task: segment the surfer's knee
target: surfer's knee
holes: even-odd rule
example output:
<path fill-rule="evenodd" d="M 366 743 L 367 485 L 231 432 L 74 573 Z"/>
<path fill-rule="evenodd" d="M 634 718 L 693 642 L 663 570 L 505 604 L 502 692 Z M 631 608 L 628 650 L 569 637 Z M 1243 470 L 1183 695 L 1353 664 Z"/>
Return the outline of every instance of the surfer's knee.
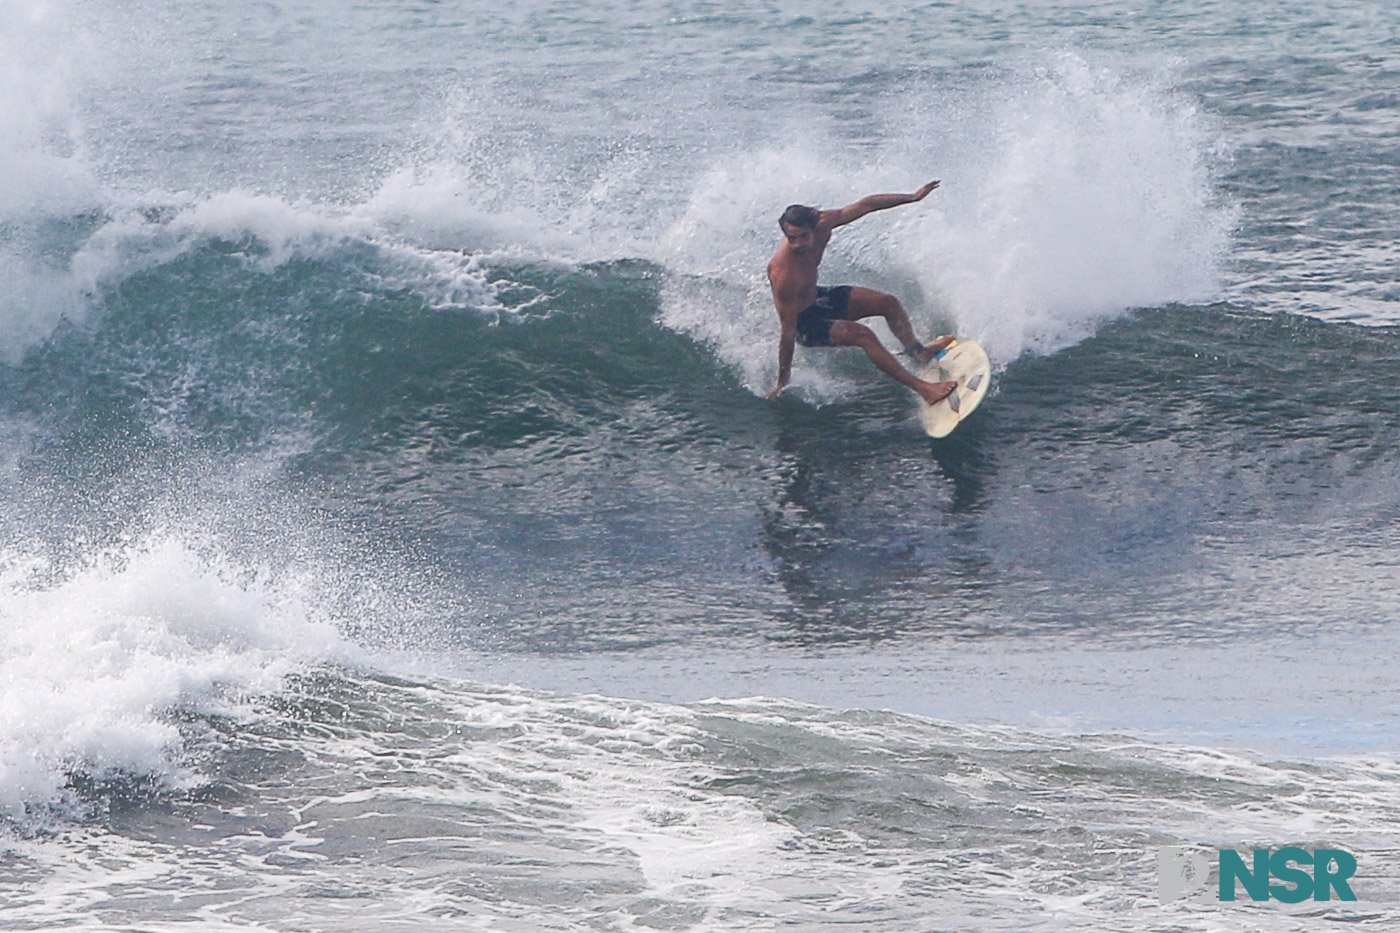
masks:
<path fill-rule="evenodd" d="M 866 288 L 860 296 L 860 308 L 861 316 L 877 316 L 883 318 L 888 322 L 904 316 L 905 312 L 898 298 L 894 295 Z"/>
<path fill-rule="evenodd" d="M 850 293 L 849 306 L 851 310 L 850 319 L 877 316 L 888 320 L 904 313 L 902 306 L 894 295 L 856 285 Z"/>
<path fill-rule="evenodd" d="M 901 303 L 897 297 L 891 294 L 884 293 L 880 293 L 879 303 L 880 315 L 888 319 L 899 317 L 904 315 L 905 311 Z"/>

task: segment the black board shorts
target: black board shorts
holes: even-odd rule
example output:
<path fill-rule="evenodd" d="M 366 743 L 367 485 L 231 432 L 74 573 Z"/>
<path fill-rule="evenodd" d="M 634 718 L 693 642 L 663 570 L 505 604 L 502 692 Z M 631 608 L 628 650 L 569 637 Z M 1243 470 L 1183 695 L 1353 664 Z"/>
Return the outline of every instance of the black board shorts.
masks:
<path fill-rule="evenodd" d="M 833 322 L 846 319 L 848 303 L 852 285 L 817 288 L 818 298 L 798 315 L 796 321 L 796 341 L 804 347 L 822 347 L 831 345 L 830 330 Z"/>

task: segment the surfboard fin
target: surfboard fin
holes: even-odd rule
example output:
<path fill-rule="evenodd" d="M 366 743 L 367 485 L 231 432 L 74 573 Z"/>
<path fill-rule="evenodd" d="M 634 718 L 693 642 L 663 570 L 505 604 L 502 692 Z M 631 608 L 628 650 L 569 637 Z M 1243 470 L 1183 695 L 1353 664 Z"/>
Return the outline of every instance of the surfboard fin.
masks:
<path fill-rule="evenodd" d="M 960 412 L 960 402 L 957 390 L 953 389 L 946 398 L 952 411 L 956 413 Z"/>

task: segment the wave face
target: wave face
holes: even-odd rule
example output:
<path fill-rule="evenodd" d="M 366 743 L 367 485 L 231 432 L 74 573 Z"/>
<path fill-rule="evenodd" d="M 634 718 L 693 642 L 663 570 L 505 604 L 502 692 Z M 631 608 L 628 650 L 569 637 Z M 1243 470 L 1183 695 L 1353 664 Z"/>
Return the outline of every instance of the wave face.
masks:
<path fill-rule="evenodd" d="M 926 928 L 930 914 L 962 929 L 1155 929 L 1151 846 L 1351 846 L 1369 867 L 1365 920 L 1393 920 L 1395 861 L 1377 827 L 1393 809 L 1394 685 L 1400 353 L 1392 49 L 1363 6 L 1165 4 L 1143 11 L 1039 1 L 985 9 L 520 3 L 487 19 L 469 4 L 91 4 L 14 0 L 0 5 L 0 859 L 0 927 L 386 930 L 445 916 L 482 929 Z M 923 439 L 908 395 L 849 352 L 800 352 L 792 390 L 770 402 L 777 334 L 763 272 L 787 203 L 834 205 L 937 178 L 943 186 L 924 203 L 874 215 L 837 232 L 822 274 L 899 294 L 920 331 L 977 337 L 997 362 L 994 393 L 945 443 Z M 1269 929 L 1308 929 L 1303 908 L 1269 915 Z"/>

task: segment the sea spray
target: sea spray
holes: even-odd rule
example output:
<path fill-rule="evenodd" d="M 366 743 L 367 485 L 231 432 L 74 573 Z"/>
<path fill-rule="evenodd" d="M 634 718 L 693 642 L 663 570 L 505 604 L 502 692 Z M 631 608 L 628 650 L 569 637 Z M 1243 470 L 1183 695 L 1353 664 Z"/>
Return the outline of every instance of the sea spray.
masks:
<path fill-rule="evenodd" d="M 0 7 L 0 161 L 0 315 L 0 360 L 14 360 L 30 345 L 46 336 L 63 316 L 79 316 L 87 306 L 81 288 L 66 274 L 64 259 L 49 248 L 50 241 L 72 235 L 68 227 L 99 202 L 98 184 L 83 154 L 83 125 L 70 93 L 82 33 L 70 29 L 43 4 L 15 2 Z"/>
<path fill-rule="evenodd" d="M 939 211 L 901 215 L 894 231 L 884 238 L 888 262 L 904 264 L 964 332 L 982 339 L 994 357 L 1007 362 L 1024 352 L 1051 353 L 1088 336 L 1096 324 L 1134 307 L 1209 300 L 1219 291 L 1219 270 L 1236 213 L 1217 195 L 1214 169 L 1219 131 L 1190 98 L 1171 89 L 1162 76 L 1127 73 L 1066 52 L 1010 83 L 992 110 L 985 150 L 963 185 L 950 185 Z"/>

